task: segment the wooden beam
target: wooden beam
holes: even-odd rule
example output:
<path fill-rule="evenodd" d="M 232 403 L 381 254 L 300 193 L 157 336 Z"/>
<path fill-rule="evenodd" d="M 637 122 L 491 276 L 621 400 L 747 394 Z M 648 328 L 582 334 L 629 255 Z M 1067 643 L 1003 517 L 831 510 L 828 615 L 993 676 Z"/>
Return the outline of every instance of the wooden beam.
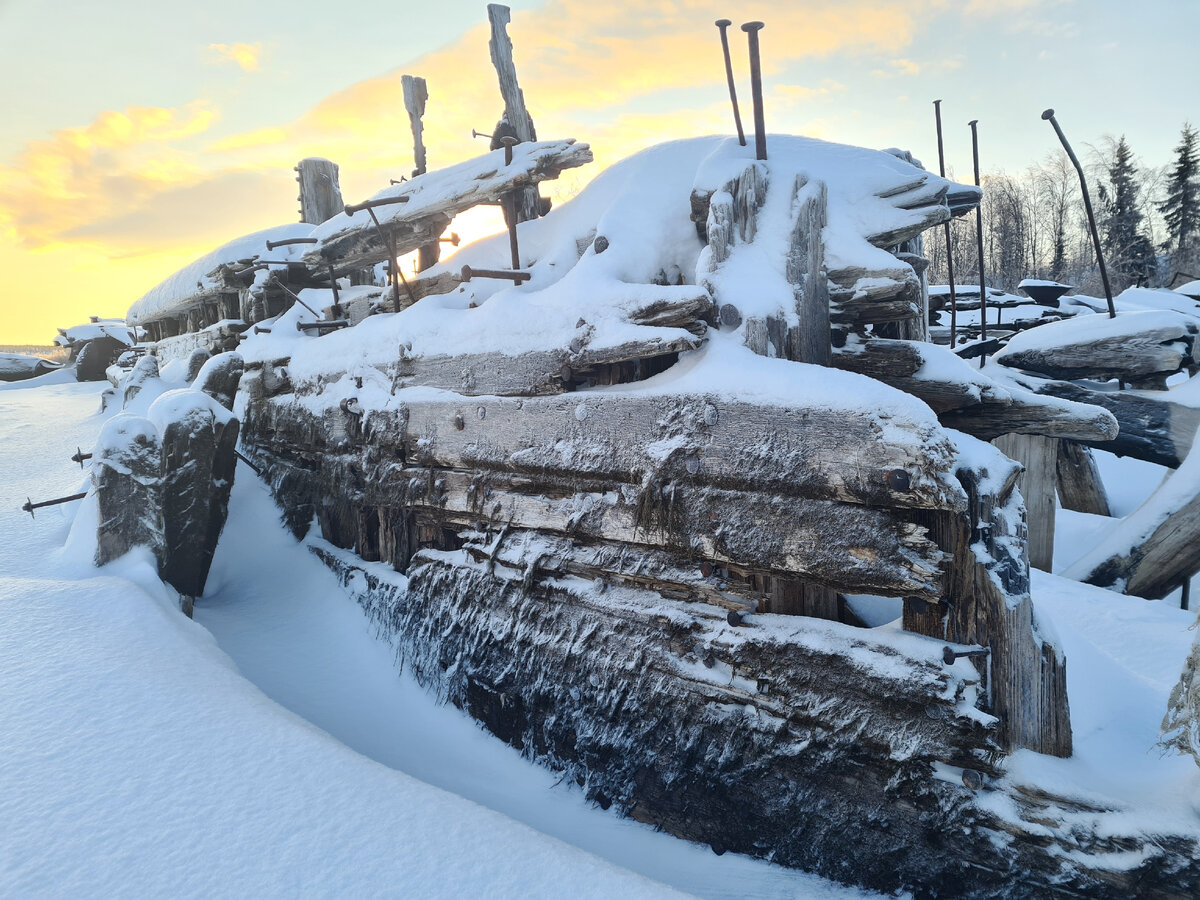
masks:
<path fill-rule="evenodd" d="M 828 208 L 828 190 L 824 181 L 816 181 L 809 185 L 803 176 L 798 176 L 793 188 L 793 207 L 796 211 L 786 263 L 786 277 L 795 292 L 799 328 L 789 336 L 789 359 L 826 366 L 830 365 L 831 349 L 829 281 L 825 264 L 823 230 L 827 222 Z"/>

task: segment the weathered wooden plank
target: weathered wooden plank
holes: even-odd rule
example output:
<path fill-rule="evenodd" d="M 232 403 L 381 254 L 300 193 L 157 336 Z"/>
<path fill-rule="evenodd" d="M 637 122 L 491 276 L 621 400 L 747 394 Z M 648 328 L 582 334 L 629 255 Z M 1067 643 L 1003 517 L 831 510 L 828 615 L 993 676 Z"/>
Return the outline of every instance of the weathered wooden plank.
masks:
<path fill-rule="evenodd" d="M 1067 509 L 1097 515 L 1108 516 L 1112 515 L 1103 481 L 1096 460 L 1089 447 L 1074 441 L 1064 439 L 1059 441 L 1056 467 L 1058 496 L 1062 506 Z"/>
<path fill-rule="evenodd" d="M 892 419 L 882 432 L 876 415 L 840 409 L 760 406 L 701 395 L 647 395 L 610 392 L 521 399 L 481 397 L 471 401 L 407 401 L 397 395 L 408 421 L 394 440 L 403 442 L 409 459 L 443 466 L 607 478 L 626 483 L 639 483 L 651 473 L 660 480 L 680 479 L 735 489 L 778 490 L 789 495 L 881 506 L 960 509 L 964 498 L 950 471 L 953 450 L 945 436 Z"/>
<path fill-rule="evenodd" d="M 1018 480 L 1018 486 L 1025 501 L 1027 516 L 1027 549 L 1030 566 L 1051 572 L 1053 560 L 1058 451 L 1058 440 L 1031 434 L 1006 434 L 994 439 L 993 444 L 1007 456 L 1021 464 L 1024 469 Z"/>
<path fill-rule="evenodd" d="M 969 515 L 917 514 L 917 520 L 926 523 L 935 542 L 952 557 L 945 570 L 945 615 L 923 603 L 905 600 L 904 629 L 960 643 L 981 644 L 990 648 L 989 658 L 980 665 L 987 672 L 992 713 L 1001 718 L 1002 740 L 1007 747 L 1023 747 L 1054 756 L 1071 756 L 1072 736 L 1066 685 L 1066 662 L 1059 649 L 1045 642 L 1037 628 L 1029 588 L 1028 562 L 1024 547 L 1025 514 L 1014 488 L 1020 468 L 999 454 L 985 469 L 959 470 L 969 497 Z"/>
<path fill-rule="evenodd" d="M 593 161 L 589 146 L 569 140 L 531 145 L 527 152 L 516 153 L 512 164 L 505 167 L 502 154 L 496 151 L 493 160 L 478 159 L 447 169 L 425 174 L 386 191 L 383 197 L 409 197 L 409 202 L 381 207 L 396 212 L 386 215 L 379 214 L 380 229 L 367 216 L 343 217 L 344 226 L 334 222 L 316 250 L 304 255 L 303 261 L 310 269 L 324 275 L 332 263 L 336 274 L 345 275 L 389 259 L 389 240 L 394 241 L 396 256 L 401 256 L 437 239 L 457 214 L 478 205 L 494 203 L 514 190 L 555 178 L 565 169 L 577 167 Z M 423 191 L 427 183 L 435 182 L 440 186 L 460 168 L 465 173 L 460 186 L 449 191 L 439 187 L 427 201 Z"/>
<path fill-rule="evenodd" d="M 1120 379 L 1126 381 L 1165 376 L 1178 372 L 1192 361 L 1192 348 L 1197 332 L 1196 320 L 1180 315 L 1171 315 L 1164 310 L 1148 313 L 1126 313 L 1114 320 L 1099 318 L 1101 324 L 1113 323 L 1110 333 L 1097 326 L 1095 316 L 1078 317 L 1024 332 L 1020 339 L 1015 338 L 993 358 L 999 363 L 1056 379 Z"/>
<path fill-rule="evenodd" d="M 846 267 L 829 271 L 829 294 L 831 306 L 831 320 L 838 324 L 850 325 L 871 324 L 906 320 L 920 315 L 922 305 L 920 281 L 911 267 L 898 261 L 895 268 L 879 271 L 853 267 Z"/>
<path fill-rule="evenodd" d="M 1112 413 L 1119 425 L 1119 432 L 1110 440 L 1082 437 L 1074 438 L 1097 449 L 1107 450 L 1119 456 L 1129 456 L 1176 469 L 1188 455 L 1200 424 L 1200 409 L 1171 401 L 1168 393 L 1129 391 L 1097 391 L 1069 382 L 1029 378 L 1021 378 L 1021 383 L 1036 393 L 1101 407 Z"/>
<path fill-rule="evenodd" d="M 450 355 L 411 355 L 401 346 L 393 376 L 397 387 L 424 386 L 443 388 L 468 396 L 525 396 L 558 394 L 570 390 L 574 379 L 587 377 L 589 371 L 598 367 L 638 360 L 650 360 L 695 349 L 703 342 L 690 334 L 670 339 L 656 337 L 609 346 L 585 346 L 576 350 L 530 351 L 515 356 L 497 352 Z"/>
<path fill-rule="evenodd" d="M 831 353 L 830 308 L 830 292 L 824 257 L 823 230 L 827 224 L 828 206 L 828 189 L 823 180 L 809 184 L 799 175 L 793 189 L 793 204 L 796 210 L 786 264 L 786 278 L 794 288 L 799 326 L 789 337 L 790 351 L 787 357 L 801 362 L 829 366 Z"/>
<path fill-rule="evenodd" d="M 1080 440 L 1107 441 L 1117 435 L 1117 424 L 1113 416 L 1091 404 L 1040 401 L 1034 393 L 1005 385 L 997 385 L 962 361 L 937 348 L 907 341 L 873 338 L 865 341 L 853 341 L 834 351 L 832 362 L 835 367 L 867 375 L 920 398 L 938 413 L 941 424 L 986 440 L 1010 433 L 1038 434 Z M 925 373 L 926 354 L 938 354 L 937 364 Z"/>

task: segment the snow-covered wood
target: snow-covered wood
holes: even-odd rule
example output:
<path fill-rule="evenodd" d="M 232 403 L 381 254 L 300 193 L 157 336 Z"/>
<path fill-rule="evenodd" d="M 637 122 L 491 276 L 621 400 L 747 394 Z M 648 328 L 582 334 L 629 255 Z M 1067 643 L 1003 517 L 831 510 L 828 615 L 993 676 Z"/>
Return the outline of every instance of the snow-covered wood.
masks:
<path fill-rule="evenodd" d="M 158 428 L 149 419 L 129 414 L 121 414 L 110 419 L 102 429 L 93 452 L 91 480 L 98 507 L 95 564 L 101 566 L 119 558 L 138 546 L 149 548 L 161 567 L 165 552 L 161 486 L 162 452 Z"/>
<path fill-rule="evenodd" d="M 1084 378 L 1103 379 L 1112 378 L 1133 381 L 1167 377 L 1192 363 L 1192 349 L 1200 322 L 1194 317 L 1167 310 L 1147 310 L 1139 312 L 1125 312 L 1114 318 L 1099 316 L 1077 317 L 1040 326 L 1015 336 L 994 357 L 997 362 L 1052 378 L 1071 379 Z"/>
<path fill-rule="evenodd" d="M 455 215 L 475 206 L 497 202 L 512 191 L 558 177 L 563 170 L 584 165 L 593 159 L 590 148 L 573 140 L 524 143 L 513 148 L 513 163 L 506 165 L 502 149 L 413 179 L 380 191 L 366 202 L 374 204 L 385 201 L 373 209 L 381 224 L 377 229 L 367 210 L 340 214 L 312 231 L 321 243 L 303 258 L 314 271 L 325 272 L 330 264 L 339 276 L 390 259 L 390 240 L 398 257 L 438 238 Z"/>

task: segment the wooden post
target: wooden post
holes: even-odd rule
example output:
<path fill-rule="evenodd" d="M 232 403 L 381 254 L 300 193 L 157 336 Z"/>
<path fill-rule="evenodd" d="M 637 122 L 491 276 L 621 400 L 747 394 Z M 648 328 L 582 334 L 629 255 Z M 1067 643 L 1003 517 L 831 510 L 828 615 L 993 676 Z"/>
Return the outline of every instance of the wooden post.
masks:
<path fill-rule="evenodd" d="M 1094 455 L 1089 447 L 1074 441 L 1060 440 L 1058 445 L 1057 466 L 1057 479 L 1059 499 L 1065 509 L 1099 515 L 1112 516 L 1105 489 Z"/>
<path fill-rule="evenodd" d="M 500 4 L 489 4 L 487 8 L 491 31 L 489 46 L 491 58 L 498 75 L 500 91 L 505 104 L 505 116 L 519 142 L 537 141 L 536 130 L 524 102 L 523 93 L 519 87 L 512 53 L 513 46 L 505 28 L 511 20 L 510 8 Z M 520 191 L 515 204 L 516 221 L 521 222 L 539 218 L 542 200 L 536 187 L 532 186 Z"/>
<path fill-rule="evenodd" d="M 824 259 L 823 230 L 827 221 L 828 193 L 826 183 L 820 180 L 808 185 L 802 176 L 798 176 L 793 191 L 793 203 L 797 210 L 786 266 L 786 275 L 796 298 L 799 326 L 795 333 L 789 335 L 790 357 L 801 362 L 829 366 L 831 359 L 831 340 L 828 279 Z"/>
<path fill-rule="evenodd" d="M 300 186 L 301 222 L 317 225 L 344 211 L 344 205 L 338 179 L 338 166 L 329 160 L 321 158 L 307 158 L 300 161 L 295 168 Z"/>
<path fill-rule="evenodd" d="M 426 149 L 423 142 L 423 129 L 422 118 L 428 98 L 428 92 L 425 79 L 406 74 L 402 76 L 402 86 L 405 107 L 409 117 L 413 138 L 415 168 L 412 173 L 413 177 L 425 174 L 427 169 Z M 435 265 L 440 259 L 440 241 L 435 240 L 418 248 L 417 271 L 423 271 Z"/>
<path fill-rule="evenodd" d="M 1025 470 L 1018 478 L 1018 485 L 1026 504 L 1028 527 L 1028 545 L 1029 563 L 1033 567 L 1048 571 L 1052 570 L 1058 463 L 1058 440 L 1037 435 L 1021 434 L 1007 434 L 997 438 L 992 442 L 1003 453 L 1023 466 Z"/>

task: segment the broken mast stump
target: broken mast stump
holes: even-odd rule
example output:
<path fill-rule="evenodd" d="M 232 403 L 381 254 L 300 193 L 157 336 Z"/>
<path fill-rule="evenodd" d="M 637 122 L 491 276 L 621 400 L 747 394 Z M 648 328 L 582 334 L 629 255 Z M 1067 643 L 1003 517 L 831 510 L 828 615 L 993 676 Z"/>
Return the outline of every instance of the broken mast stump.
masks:
<path fill-rule="evenodd" d="M 429 95 L 425 79 L 405 74 L 402 78 L 402 89 L 405 108 L 409 118 L 413 138 L 414 168 L 411 173 L 414 178 L 426 173 L 427 169 L 426 149 L 423 140 L 423 125 L 422 120 Z M 432 241 L 418 248 L 417 270 L 423 271 L 435 265 L 439 261 L 441 249 L 439 241 Z"/>
<path fill-rule="evenodd" d="M 164 552 L 164 530 L 162 512 L 162 458 L 159 432 L 153 422 L 140 416 L 121 414 L 110 419 L 101 431 L 92 458 L 91 477 L 98 507 L 96 565 L 102 566 L 123 556 L 136 546 L 149 548 L 161 568 Z"/>
<path fill-rule="evenodd" d="M 1024 499 L 1027 512 L 1029 565 L 1044 571 L 1052 571 L 1058 462 L 1058 439 L 1032 434 L 1006 434 L 994 439 L 993 444 L 1007 456 L 1021 464 L 1025 469 L 1018 478 L 1018 486 Z"/>
<path fill-rule="evenodd" d="M 338 179 L 338 166 L 328 159 L 312 157 L 301 160 L 295 168 L 300 191 L 299 195 L 301 222 L 318 225 L 324 222 L 343 211 L 344 205 Z"/>
<path fill-rule="evenodd" d="M 505 28 L 511 20 L 511 11 L 509 7 L 498 4 L 489 4 L 487 8 L 491 31 L 489 46 L 491 58 L 498 75 L 500 92 L 505 104 L 504 118 L 519 142 L 537 141 L 534 124 L 526 108 L 523 93 L 519 87 L 513 56 L 513 46 Z M 519 190 L 514 199 L 515 222 L 521 222 L 538 218 L 541 214 L 542 202 L 537 187 L 532 185 Z"/>

